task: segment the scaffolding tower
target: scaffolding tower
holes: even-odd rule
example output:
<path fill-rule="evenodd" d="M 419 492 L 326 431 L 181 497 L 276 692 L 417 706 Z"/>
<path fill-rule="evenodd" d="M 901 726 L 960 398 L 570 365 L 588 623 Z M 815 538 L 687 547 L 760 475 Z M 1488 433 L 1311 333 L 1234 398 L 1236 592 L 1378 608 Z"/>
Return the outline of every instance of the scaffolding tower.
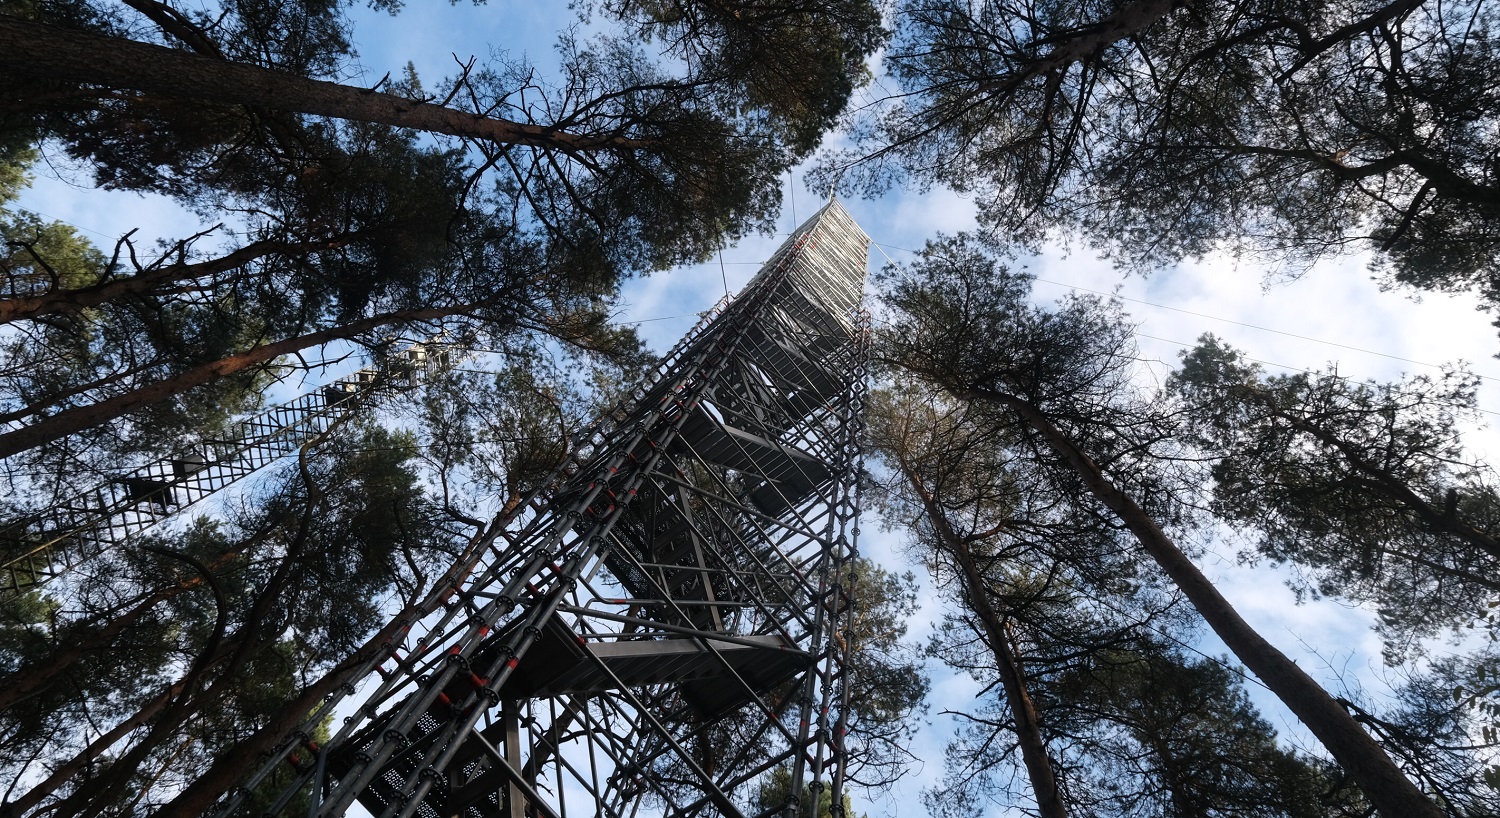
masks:
<path fill-rule="evenodd" d="M 835 201 L 794 231 L 739 295 L 710 311 L 658 366 L 656 376 L 578 440 L 569 458 L 474 564 L 451 573 L 443 602 L 418 612 L 368 665 L 364 682 L 327 699 L 253 776 L 220 804 L 219 815 L 247 814 L 251 795 L 272 814 L 341 815 L 357 806 L 380 818 L 492 818 L 665 815 L 798 815 L 797 805 L 831 789 L 836 810 L 842 803 L 848 594 L 857 531 L 859 439 L 869 338 L 868 316 L 861 308 L 869 239 Z M 791 793 L 786 801 L 755 811 L 755 786 L 779 767 L 790 773 Z M 331 722 L 334 735 L 321 745 L 309 738 Z"/>

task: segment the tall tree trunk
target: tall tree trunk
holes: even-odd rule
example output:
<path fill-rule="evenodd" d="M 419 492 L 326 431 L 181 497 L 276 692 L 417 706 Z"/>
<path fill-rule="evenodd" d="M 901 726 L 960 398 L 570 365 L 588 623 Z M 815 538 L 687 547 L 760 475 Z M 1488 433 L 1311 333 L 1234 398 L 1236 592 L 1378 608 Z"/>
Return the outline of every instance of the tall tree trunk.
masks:
<path fill-rule="evenodd" d="M 386 325 L 434 320 L 471 312 L 480 305 L 462 305 L 450 307 L 437 307 L 380 314 L 332 328 L 252 348 L 243 352 L 193 367 L 170 377 L 88 405 L 67 409 L 33 422 L 17 430 L 0 434 L 0 458 L 7 457 L 118 417 L 130 411 L 168 399 L 218 379 L 262 365 L 280 356 L 337 340 L 350 339 L 370 330 Z"/>
<path fill-rule="evenodd" d="M 1017 658 L 1011 648 L 1003 619 L 990 602 L 986 584 L 968 543 L 953 530 L 937 501 L 922 483 L 917 474 L 903 463 L 902 468 L 923 504 L 926 515 L 939 539 L 940 547 L 951 555 L 961 570 L 965 596 L 982 626 L 985 639 L 993 654 L 1013 719 L 1018 742 L 1040 815 L 1044 818 L 1066 818 L 1067 813 L 1040 729 L 1038 713 L 1025 685 Z"/>
<path fill-rule="evenodd" d="M 208 812 L 216 800 L 242 780 L 287 736 L 297 729 L 317 705 L 345 684 L 356 683 L 366 660 L 379 651 L 406 626 L 403 616 L 412 613 L 408 608 L 368 640 L 353 654 L 303 690 L 299 695 L 274 712 L 263 727 L 221 754 L 212 766 L 169 802 L 154 813 L 154 818 L 196 818 Z"/>
<path fill-rule="evenodd" d="M 150 724 L 160 716 L 165 709 L 182 695 L 193 680 L 186 675 L 170 685 L 160 694 L 139 707 L 135 713 L 110 729 L 69 760 L 58 767 L 44 780 L 36 784 L 21 797 L 0 807 L 0 818 L 13 818 L 27 813 L 30 809 L 55 792 L 87 766 L 103 758 L 114 745 L 133 732 Z M 203 664 L 208 667 L 232 656 L 240 647 L 238 639 L 231 639 L 220 643 Z M 79 790 L 87 793 L 90 800 L 95 796 L 95 790 Z"/>
<path fill-rule="evenodd" d="M 137 622 L 158 605 L 183 593 L 203 587 L 206 579 L 200 575 L 150 593 L 129 609 L 100 626 L 90 630 L 87 638 L 67 638 L 64 642 L 65 647 L 50 654 L 44 662 L 23 667 L 0 680 L 0 712 L 36 694 L 47 687 L 48 682 L 62 674 L 90 653 L 109 647 L 120 633 Z M 233 550 L 220 555 L 208 567 L 215 572 L 230 564 L 247 550 L 260 544 L 272 531 L 264 527 L 241 543 Z"/>
<path fill-rule="evenodd" d="M 119 38 L 102 36 L 0 14 L 0 68 L 45 79 L 64 80 L 220 104 L 235 104 L 377 123 L 511 145 L 526 145 L 572 153 L 612 150 L 628 151 L 649 147 L 649 143 L 616 133 L 576 134 L 545 126 L 498 119 L 393 95 Z"/>
<path fill-rule="evenodd" d="M 153 717 L 144 737 L 110 765 L 103 774 L 50 808 L 51 818 L 73 818 L 78 815 L 97 815 L 107 809 L 124 792 L 128 783 L 156 747 L 173 737 L 193 713 L 190 702 L 201 708 L 217 697 L 218 688 L 227 687 L 237 682 L 237 668 L 234 664 L 244 653 L 254 635 L 253 631 L 241 634 L 243 642 L 230 653 L 230 669 L 218 679 L 207 692 L 207 702 L 199 702 L 196 689 L 201 685 L 208 669 L 219 661 L 225 648 L 234 643 L 225 641 L 230 612 L 228 597 L 223 586 L 205 564 L 190 555 L 154 546 L 144 546 L 149 550 L 183 561 L 195 568 L 213 592 L 217 610 L 214 626 L 206 643 L 176 687 L 180 691 Z M 260 628 L 260 620 L 252 620 L 256 623 L 246 628 Z"/>
<path fill-rule="evenodd" d="M 967 596 L 984 629 L 1011 711 L 1022 756 L 1042 818 L 1064 818 L 1068 815 L 1040 728 L 1040 717 L 1027 688 L 1018 658 L 1010 644 L 1003 619 L 989 602 L 984 580 L 966 543 L 951 552 L 963 573 Z"/>
<path fill-rule="evenodd" d="M 102 627 L 91 631 L 86 639 L 69 639 L 61 650 L 50 653 L 43 663 L 25 665 L 0 680 L 0 711 L 26 700 L 50 686 L 49 682 L 70 668 L 78 661 L 93 651 L 108 648 L 124 629 L 140 620 L 161 602 L 193 586 L 184 584 L 152 593 L 132 608 L 111 620 Z"/>
<path fill-rule="evenodd" d="M 1001 405 L 1013 411 L 1079 474 L 1088 490 L 1116 514 L 1222 640 L 1312 732 L 1385 818 L 1443 818 L 1444 812 L 1424 795 L 1343 707 L 1298 666 L 1249 626 L 1217 589 L 1138 504 L 1105 476 L 1101 468 L 1041 411 L 1019 397 L 989 389 L 969 388 L 961 398 Z"/>
<path fill-rule="evenodd" d="M 0 424 L 6 424 L 16 421 L 22 421 L 37 414 L 40 409 L 62 403 L 96 389 L 100 389 L 124 381 L 150 369 L 157 362 L 153 361 L 133 361 L 130 365 L 113 371 L 107 376 L 51 393 L 45 398 L 12 411 L 0 413 Z"/>

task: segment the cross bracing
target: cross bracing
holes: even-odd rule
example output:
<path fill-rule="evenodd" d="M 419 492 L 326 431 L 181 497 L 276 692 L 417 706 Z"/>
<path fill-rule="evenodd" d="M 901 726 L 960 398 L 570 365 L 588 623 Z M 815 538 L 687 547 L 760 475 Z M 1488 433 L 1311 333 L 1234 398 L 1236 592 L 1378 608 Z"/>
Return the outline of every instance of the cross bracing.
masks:
<path fill-rule="evenodd" d="M 659 364 L 655 376 L 581 438 L 548 486 L 529 499 L 483 552 L 450 571 L 430 604 L 410 611 L 382 652 L 370 660 L 357 705 L 339 706 L 354 686 L 329 698 L 219 812 L 233 815 L 279 771 L 294 770 L 294 781 L 271 807 L 340 816 L 357 804 L 376 816 L 746 815 L 755 783 L 777 766 L 791 769 L 794 799 L 842 788 L 845 641 L 839 636 L 851 613 L 847 589 L 857 513 L 858 437 L 868 345 L 868 318 L 860 311 L 868 240 L 838 203 L 831 203 L 795 232 L 735 299 L 720 304 Z M 350 713 L 326 744 L 312 743 L 314 728 L 333 714 Z"/>

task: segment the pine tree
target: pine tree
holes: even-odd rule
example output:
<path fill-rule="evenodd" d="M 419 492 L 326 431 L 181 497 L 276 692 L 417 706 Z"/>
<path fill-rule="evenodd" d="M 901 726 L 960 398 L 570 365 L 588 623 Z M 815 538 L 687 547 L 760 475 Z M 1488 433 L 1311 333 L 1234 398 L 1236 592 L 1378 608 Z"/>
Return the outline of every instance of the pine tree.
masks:
<path fill-rule="evenodd" d="M 1295 273 L 1314 261 L 1355 248 L 1373 253 L 1375 269 L 1388 280 L 1437 291 L 1474 291 L 1489 304 L 1500 299 L 1493 282 L 1500 251 L 1493 132 L 1497 116 L 1497 11 L 1486 2 L 1438 3 L 1419 0 L 1321 0 L 1305 4 L 1260 0 L 1037 3 L 1002 0 L 912 0 L 900 4 L 887 66 L 896 85 L 893 98 L 856 123 L 857 145 L 828 161 L 823 178 L 872 192 L 893 184 L 950 186 L 975 198 L 982 223 L 1029 245 L 1059 234 L 1078 237 L 1144 272 L 1223 249 L 1254 254 Z"/>
<path fill-rule="evenodd" d="M 109 555 L 112 571 L 95 565 L 96 574 L 67 601 L 93 613 L 50 614 L 48 620 L 15 630 L 4 648 L 8 705 L 0 715 L 0 727 L 8 737 L 7 771 L 30 786 L 7 797 L 6 814 L 23 814 L 43 804 L 59 815 L 156 808 L 218 760 L 230 758 L 237 769 L 246 761 L 229 753 L 324 672 L 343 662 L 387 617 L 385 601 L 420 594 L 429 576 L 439 574 L 459 545 L 440 523 L 443 514 L 422 489 L 412 465 L 412 440 L 375 427 L 325 440 L 323 458 L 306 451 L 296 469 L 225 522 L 201 519 L 181 535 L 157 537 L 139 547 Z M 25 606 L 48 606 L 47 598 L 33 592 Z"/>
<path fill-rule="evenodd" d="M 1214 456 L 1212 508 L 1218 517 L 1252 532 L 1260 555 L 1308 570 L 1307 591 L 1369 604 L 1381 613 L 1392 654 L 1398 656 L 1413 639 L 1469 624 L 1487 601 L 1500 593 L 1500 503 L 1493 470 L 1464 452 L 1459 426 L 1474 417 L 1476 384 L 1472 378 L 1453 371 L 1438 378 L 1420 376 L 1393 383 L 1355 382 L 1328 371 L 1268 377 L 1236 351 L 1209 336 L 1188 352 L 1168 383 L 1190 406 L 1199 444 Z"/>
<path fill-rule="evenodd" d="M 1026 303 L 1030 281 L 963 239 L 930 244 L 919 262 L 896 275 L 887 298 L 894 318 L 885 336 L 886 358 L 913 375 L 1006 419 L 1020 446 L 1050 469 L 1056 490 L 1121 525 L 1231 650 L 1305 724 L 1383 815 L 1439 815 L 1442 811 L 1414 785 L 1353 717 L 1306 673 L 1251 628 L 1168 534 L 1174 476 L 1152 465 L 1174 460 L 1172 427 L 1161 408 L 1128 388 L 1129 332 L 1112 307 L 1096 301 L 1076 297 L 1047 312 Z"/>
<path fill-rule="evenodd" d="M 337 4 L 227 3 L 220 13 L 184 11 L 156 0 L 133 0 L 127 9 L 82 2 L 25 4 L 0 16 L 7 94 L 0 102 L 4 133 L 59 144 L 107 186 L 167 193 L 198 209 L 238 213 L 231 227 L 211 227 L 154 261 L 99 270 L 88 282 L 51 284 L 0 304 L 0 314 L 17 321 L 116 303 L 152 311 L 186 304 L 223 319 L 212 344 L 169 336 L 159 345 L 183 359 L 120 383 L 97 378 L 73 385 L 71 394 L 26 400 L 21 428 L 0 433 L 1 458 L 213 388 L 218 380 L 245 382 L 281 371 L 304 350 L 337 342 L 378 349 L 401 337 L 483 333 L 493 348 L 520 334 L 545 333 L 581 346 L 600 343 L 609 304 L 622 278 L 696 259 L 769 220 L 777 205 L 780 174 L 807 152 L 862 77 L 862 59 L 882 41 L 878 15 L 868 2 L 810 6 L 793 15 L 723 14 L 722 3 L 686 4 L 718 22 L 701 26 L 668 16 L 583 41 L 564 35 L 556 84 L 537 84 L 537 67 L 519 61 L 472 68 L 447 82 L 447 99 L 469 99 L 472 110 L 453 109 L 426 94 L 413 73 L 377 92 L 328 82 L 353 48 Z M 801 56 L 799 80 L 763 62 L 790 54 Z M 632 4 L 603 4 L 610 16 L 634 17 Z M 462 139 L 421 140 L 415 130 Z M 665 53 L 647 52 L 648 37 Z"/>
<path fill-rule="evenodd" d="M 997 693 L 972 712 L 959 712 L 960 727 L 949 747 L 948 775 L 926 798 L 936 815 L 969 815 L 987 801 L 1020 801 L 1008 784 L 1017 765 L 1024 768 L 1039 814 L 1324 816 L 1350 806 L 1324 798 L 1326 777 L 1316 763 L 1278 747 L 1274 733 L 1249 705 L 1238 678 L 1210 661 L 1191 661 L 1179 646 L 1194 638 L 1184 606 L 1164 591 L 1119 530 L 1052 486 L 1043 467 L 1025 453 L 1002 417 L 919 387 L 879 393 L 872 402 L 871 437 L 875 452 L 891 472 L 881 496 L 887 522 L 913 532 L 910 545 L 933 566 L 935 584 L 952 595 L 951 606 L 928 652 Z"/>

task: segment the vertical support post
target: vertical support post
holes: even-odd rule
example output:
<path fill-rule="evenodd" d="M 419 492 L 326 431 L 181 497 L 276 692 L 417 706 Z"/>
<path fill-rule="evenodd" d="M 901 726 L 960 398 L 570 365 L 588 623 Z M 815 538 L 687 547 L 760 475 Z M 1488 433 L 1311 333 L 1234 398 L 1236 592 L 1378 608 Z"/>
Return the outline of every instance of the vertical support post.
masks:
<path fill-rule="evenodd" d="M 520 701 L 506 698 L 502 703 L 502 721 L 504 733 L 504 745 L 503 750 L 506 761 L 513 769 L 520 771 L 525 768 L 521 750 L 520 725 Z M 505 818 L 525 818 L 526 812 L 525 798 L 515 781 L 507 779 L 505 798 L 506 809 Z"/>

